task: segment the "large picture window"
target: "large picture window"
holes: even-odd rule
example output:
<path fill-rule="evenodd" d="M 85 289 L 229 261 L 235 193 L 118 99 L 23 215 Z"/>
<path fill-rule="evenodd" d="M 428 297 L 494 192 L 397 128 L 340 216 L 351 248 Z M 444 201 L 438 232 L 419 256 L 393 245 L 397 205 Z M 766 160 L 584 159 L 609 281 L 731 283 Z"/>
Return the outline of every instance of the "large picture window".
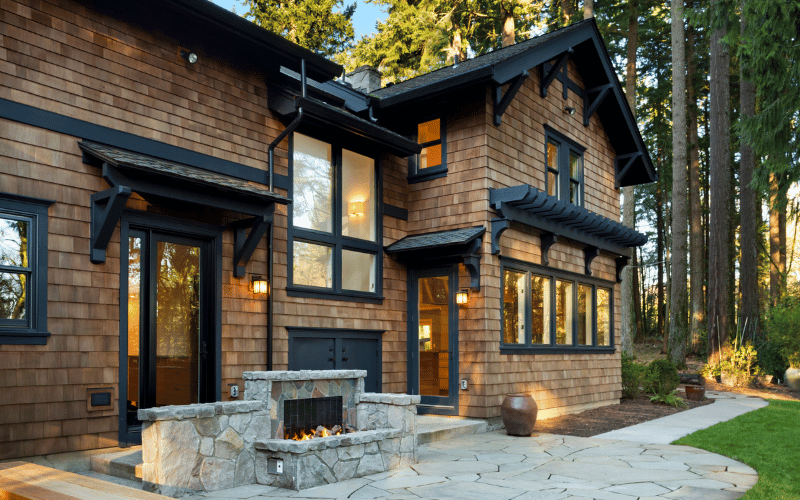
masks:
<path fill-rule="evenodd" d="M 45 344 L 48 336 L 47 326 L 47 208 L 52 202 L 22 197 L 0 194 L 0 344 Z"/>
<path fill-rule="evenodd" d="M 612 327 L 612 283 L 565 272 L 555 272 L 551 269 L 504 258 L 502 277 L 502 337 L 501 350 L 505 352 L 613 352 Z"/>
<path fill-rule="evenodd" d="M 289 292 L 293 295 L 331 295 L 370 298 L 377 298 L 380 290 L 380 232 L 378 212 L 377 172 L 375 159 L 296 132 L 292 139 L 292 202 L 289 241 L 291 246 L 290 279 Z"/>
<path fill-rule="evenodd" d="M 585 148 L 549 127 L 545 127 L 546 148 L 545 152 L 546 178 L 546 191 L 549 195 L 578 206 L 583 206 L 584 200 L 583 159 Z"/>

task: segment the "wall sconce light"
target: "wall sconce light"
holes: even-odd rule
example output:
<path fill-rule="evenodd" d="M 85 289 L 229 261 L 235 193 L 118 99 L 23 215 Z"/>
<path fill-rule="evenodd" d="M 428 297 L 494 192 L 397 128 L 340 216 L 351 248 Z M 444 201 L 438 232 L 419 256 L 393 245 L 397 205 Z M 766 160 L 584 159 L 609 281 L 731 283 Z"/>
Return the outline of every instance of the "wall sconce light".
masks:
<path fill-rule="evenodd" d="M 464 306 L 468 304 L 469 300 L 469 291 L 466 289 L 462 289 L 456 293 L 456 303 L 460 306 Z"/>
<path fill-rule="evenodd" d="M 259 275 L 253 275 L 251 279 L 251 285 L 253 294 L 265 294 L 269 293 L 269 284 L 267 280 L 263 277 Z"/>
<path fill-rule="evenodd" d="M 349 207 L 348 211 L 350 216 L 353 217 L 364 216 L 366 212 L 366 201 L 352 201 L 349 203 Z"/>
<path fill-rule="evenodd" d="M 198 57 L 196 53 L 187 51 L 185 50 L 181 50 L 179 55 L 191 64 L 195 64 L 198 61 Z"/>
<path fill-rule="evenodd" d="M 574 108 L 575 107 L 565 106 L 564 111 L 570 115 L 571 116 L 575 114 L 576 113 L 576 109 Z"/>

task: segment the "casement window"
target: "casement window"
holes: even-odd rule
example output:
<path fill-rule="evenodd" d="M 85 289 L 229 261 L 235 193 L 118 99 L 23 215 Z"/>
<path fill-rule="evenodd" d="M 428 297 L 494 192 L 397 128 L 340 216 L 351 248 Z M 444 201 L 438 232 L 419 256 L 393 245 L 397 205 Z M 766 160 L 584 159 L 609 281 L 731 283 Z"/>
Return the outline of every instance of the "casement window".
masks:
<path fill-rule="evenodd" d="M 289 242 L 289 293 L 295 296 L 321 296 L 334 294 L 338 297 L 377 299 L 381 289 L 381 260 L 377 170 L 375 159 L 296 132 L 292 139 L 292 177 Z"/>
<path fill-rule="evenodd" d="M 613 314 L 612 303 L 613 283 L 564 272 L 555 272 L 551 269 L 504 258 L 502 292 L 502 333 L 501 352 L 613 352 L 612 325 Z"/>
<path fill-rule="evenodd" d="M 49 334 L 47 328 L 47 208 L 53 202 L 12 195 L 0 194 L 0 344 L 24 344 L 45 345 Z"/>
<path fill-rule="evenodd" d="M 584 206 L 583 157 L 585 148 L 549 127 L 545 127 L 546 149 L 545 153 L 546 177 L 546 190 L 547 194 L 577 206 Z"/>
<path fill-rule="evenodd" d="M 438 117 L 418 124 L 414 135 L 415 139 L 423 148 L 420 154 L 413 156 L 409 158 L 409 182 L 417 182 L 446 176 L 447 172 L 446 159 L 445 119 Z"/>

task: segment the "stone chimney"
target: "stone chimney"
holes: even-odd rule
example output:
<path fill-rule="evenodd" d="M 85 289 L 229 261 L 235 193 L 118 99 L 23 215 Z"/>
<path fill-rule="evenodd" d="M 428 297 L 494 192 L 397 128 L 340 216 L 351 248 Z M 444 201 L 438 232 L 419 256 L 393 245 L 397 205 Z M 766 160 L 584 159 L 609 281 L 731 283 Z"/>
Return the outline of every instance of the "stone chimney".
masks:
<path fill-rule="evenodd" d="M 345 82 L 349 84 L 355 89 L 368 94 L 381 88 L 381 73 L 374 67 L 367 65 L 363 65 L 352 72 L 345 74 Z"/>

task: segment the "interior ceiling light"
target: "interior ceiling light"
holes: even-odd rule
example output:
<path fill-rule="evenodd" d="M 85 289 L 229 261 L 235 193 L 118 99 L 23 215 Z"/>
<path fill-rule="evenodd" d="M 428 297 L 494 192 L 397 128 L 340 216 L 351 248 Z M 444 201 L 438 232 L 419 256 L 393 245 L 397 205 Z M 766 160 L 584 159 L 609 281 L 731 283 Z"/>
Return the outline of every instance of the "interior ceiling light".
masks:
<path fill-rule="evenodd" d="M 186 60 L 191 64 L 195 64 L 197 62 L 198 58 L 197 54 L 193 52 L 189 52 L 185 50 L 181 50 L 180 55 L 180 56 Z"/>

